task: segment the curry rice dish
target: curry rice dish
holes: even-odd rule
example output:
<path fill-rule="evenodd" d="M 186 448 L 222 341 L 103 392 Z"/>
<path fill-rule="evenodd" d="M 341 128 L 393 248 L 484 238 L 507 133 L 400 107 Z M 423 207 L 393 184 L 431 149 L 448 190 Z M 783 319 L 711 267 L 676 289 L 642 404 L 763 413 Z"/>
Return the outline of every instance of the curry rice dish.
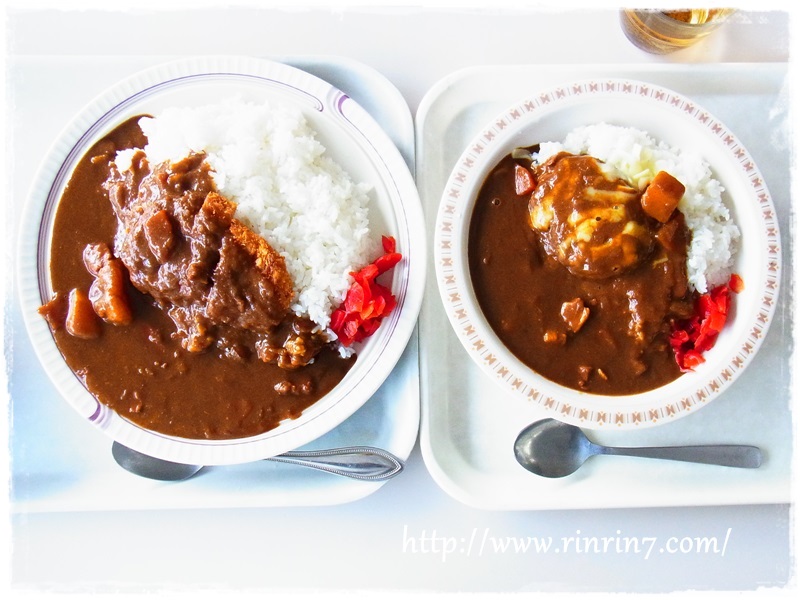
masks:
<path fill-rule="evenodd" d="M 679 377 L 684 369 L 672 351 L 677 329 L 695 316 L 699 296 L 698 285 L 714 290 L 727 290 L 733 251 L 726 242 L 739 236 L 723 205 L 709 208 L 687 206 L 686 195 L 716 184 L 688 176 L 677 158 L 673 167 L 690 185 L 686 186 L 668 172 L 655 169 L 634 184 L 612 161 L 621 154 L 626 157 L 617 164 L 634 164 L 638 174 L 643 171 L 629 152 L 601 148 L 610 138 L 623 146 L 632 134 L 652 155 L 637 162 L 662 165 L 670 150 L 649 140 L 645 133 L 602 124 L 593 131 L 575 130 L 569 143 L 517 150 L 500 161 L 487 177 L 479 193 L 470 222 L 469 239 L 469 267 L 476 296 L 487 321 L 506 347 L 528 366 L 545 377 L 570 388 L 598 394 L 618 395 L 639 393 L 659 387 Z M 699 273 L 688 268 L 694 236 L 709 235 L 691 216 L 720 212 L 718 243 L 724 246 L 723 264 L 713 264 Z M 610 162 L 583 153 L 598 135 L 603 143 L 594 143 L 594 150 Z M 701 203 L 722 201 L 704 196 Z"/>
<path fill-rule="evenodd" d="M 229 439 L 257 435 L 275 427 L 286 418 L 295 418 L 338 384 L 358 357 L 338 341 L 329 326 L 330 308 L 325 306 L 323 318 L 301 309 L 293 274 L 288 266 L 292 254 L 281 252 L 239 218 L 236 202 L 222 194 L 207 152 L 187 152 L 183 159 L 151 163 L 148 148 L 138 116 L 116 127 L 81 158 L 60 200 L 54 224 L 50 268 L 54 298 L 39 311 L 48 319 L 61 354 L 92 394 L 122 416 L 147 429 L 183 438 Z M 364 264 L 349 264 L 343 274 L 344 286 L 327 300 L 330 306 L 342 302 L 353 272 Z M 352 256 L 375 250 L 363 233 Z M 359 199 L 346 199 L 357 206 Z"/>

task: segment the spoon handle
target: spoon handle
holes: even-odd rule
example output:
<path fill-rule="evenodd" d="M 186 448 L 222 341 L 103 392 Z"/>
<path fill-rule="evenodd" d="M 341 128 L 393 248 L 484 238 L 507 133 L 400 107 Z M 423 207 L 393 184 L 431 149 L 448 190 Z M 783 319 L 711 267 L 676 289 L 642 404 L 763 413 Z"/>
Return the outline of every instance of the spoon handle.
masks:
<path fill-rule="evenodd" d="M 761 465 L 762 459 L 760 449 L 754 446 L 732 445 L 700 445 L 696 446 L 678 446 L 633 448 L 629 447 L 598 447 L 601 454 L 642 457 L 681 461 L 744 468 L 757 468 Z"/>
<path fill-rule="evenodd" d="M 332 449 L 304 451 L 293 451 L 265 459 L 272 461 L 294 464 L 312 468 L 360 480 L 381 481 L 391 478 L 401 472 L 404 467 L 403 462 L 387 451 L 367 446 L 354 446 Z"/>

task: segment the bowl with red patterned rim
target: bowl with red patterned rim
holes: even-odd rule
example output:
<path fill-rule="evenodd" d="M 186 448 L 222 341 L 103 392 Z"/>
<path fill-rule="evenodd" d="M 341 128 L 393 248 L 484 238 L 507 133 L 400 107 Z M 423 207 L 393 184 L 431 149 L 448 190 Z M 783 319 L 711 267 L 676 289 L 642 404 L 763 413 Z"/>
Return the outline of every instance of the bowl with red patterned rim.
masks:
<path fill-rule="evenodd" d="M 26 328 L 42 366 L 65 400 L 95 427 L 122 444 L 149 455 L 177 462 L 207 465 L 241 463 L 275 455 L 306 444 L 333 429 L 369 400 L 396 366 L 413 332 L 421 303 L 426 267 L 426 251 L 422 211 L 414 181 L 402 155 L 379 124 L 357 103 L 341 91 L 309 73 L 281 63 L 245 56 L 209 56 L 174 61 L 141 71 L 109 88 L 88 104 L 64 129 L 41 164 L 24 209 L 17 262 L 17 277 Z M 251 102 L 286 103 L 298 108 L 330 156 L 357 182 L 369 184 L 369 215 L 371 235 L 379 240 L 381 235 L 393 236 L 403 260 L 395 266 L 387 282 L 398 303 L 372 336 L 357 347 L 358 359 L 337 386 L 295 418 L 284 420 L 275 428 L 258 435 L 230 440 L 180 438 L 147 430 L 100 403 L 66 363 L 49 328 L 37 309 L 53 296 L 49 269 L 50 241 L 59 200 L 77 162 L 97 140 L 133 116 L 156 113 L 168 107 L 199 106 L 220 102 L 233 96 Z"/>
<path fill-rule="evenodd" d="M 581 80 L 548 89 L 519 100 L 483 126 L 456 162 L 444 188 L 436 218 L 434 233 L 435 274 L 441 300 L 453 330 L 474 363 L 511 396 L 561 420 L 589 428 L 642 428 L 668 423 L 696 411 L 724 393 L 753 361 L 772 320 L 779 291 L 781 248 L 777 219 L 770 193 L 752 156 L 725 124 L 693 100 L 671 90 L 647 82 L 622 79 Z M 573 129 L 599 123 L 636 128 L 678 150 L 688 144 L 709 166 L 713 177 L 723 185 L 722 198 L 741 234 L 732 271 L 743 279 L 745 288 L 735 295 L 732 312 L 714 347 L 705 353 L 703 363 L 668 384 L 646 392 L 624 395 L 593 394 L 559 385 L 533 371 L 504 345 L 483 314 L 471 280 L 468 256 L 470 221 L 479 190 L 494 167 L 514 149 L 548 141 L 561 141 Z"/>

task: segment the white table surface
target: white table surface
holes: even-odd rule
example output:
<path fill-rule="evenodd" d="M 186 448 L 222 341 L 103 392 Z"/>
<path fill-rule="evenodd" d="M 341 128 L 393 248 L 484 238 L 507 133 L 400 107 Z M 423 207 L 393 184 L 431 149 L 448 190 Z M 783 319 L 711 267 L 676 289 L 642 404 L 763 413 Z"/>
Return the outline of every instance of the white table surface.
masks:
<path fill-rule="evenodd" d="M 482 512 L 459 503 L 436 486 L 415 447 L 402 476 L 357 502 L 327 507 L 95 511 L 12 512 L 10 571 L 6 584 L 12 592 L 63 592 L 100 593 L 200 590 L 235 592 L 295 591 L 414 592 L 665 592 L 694 590 L 784 592 L 796 574 L 792 547 L 794 514 L 789 504 L 611 510 Z M 631 46 L 619 29 L 616 10 L 493 10 L 404 7 L 377 9 L 255 9 L 233 5 L 227 9 L 98 11 L 10 8 L 7 14 L 7 169 L 5 207 L 7 237 L 13 240 L 18 213 L 14 203 L 24 196 L 41 157 L 66 122 L 92 97 L 127 74 L 171 58 L 212 53 L 264 56 L 333 55 L 357 60 L 382 72 L 404 95 L 413 114 L 428 89 L 449 72 L 475 65 L 516 64 L 601 64 L 787 62 L 793 40 L 786 11 L 743 12 L 723 30 L 696 47 L 665 57 L 650 56 Z M 503 542 L 542 542 L 553 541 L 549 550 L 500 548 Z M 719 552 L 705 552 L 699 538 L 716 538 Z M 575 544 L 587 538 L 606 539 L 606 548 Z M 482 553 L 473 550 L 472 540 L 487 540 Z"/>

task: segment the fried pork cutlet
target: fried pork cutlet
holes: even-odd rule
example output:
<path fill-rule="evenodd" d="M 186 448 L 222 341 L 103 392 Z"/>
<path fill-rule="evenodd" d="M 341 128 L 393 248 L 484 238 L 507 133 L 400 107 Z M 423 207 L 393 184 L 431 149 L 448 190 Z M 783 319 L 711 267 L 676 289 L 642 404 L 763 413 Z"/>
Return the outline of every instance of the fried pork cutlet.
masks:
<path fill-rule="evenodd" d="M 227 344 L 240 346 L 240 336 L 229 336 L 231 330 L 250 332 L 257 335 L 267 335 L 286 319 L 293 296 L 293 284 L 282 256 L 263 239 L 234 218 L 235 204 L 217 193 L 202 154 L 193 155 L 177 163 L 158 165 L 151 171 L 144 154 L 136 154 L 130 170 L 113 174 L 105 184 L 118 221 L 114 252 L 128 270 L 131 282 L 140 291 L 150 295 L 174 322 L 183 346 L 191 352 L 202 351 L 214 344 L 221 348 Z"/>

